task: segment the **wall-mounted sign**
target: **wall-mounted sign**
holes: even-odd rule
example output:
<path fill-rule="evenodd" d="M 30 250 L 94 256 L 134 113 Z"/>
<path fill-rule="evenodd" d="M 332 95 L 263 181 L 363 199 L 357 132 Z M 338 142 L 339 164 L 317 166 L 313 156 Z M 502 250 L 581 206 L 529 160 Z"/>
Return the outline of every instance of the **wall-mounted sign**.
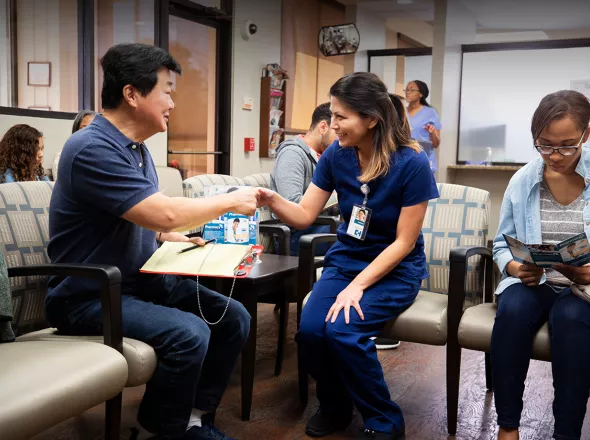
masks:
<path fill-rule="evenodd" d="M 325 26 L 320 29 L 318 43 L 320 52 L 326 57 L 333 56 L 351 54 L 355 53 L 358 49 L 360 41 L 360 35 L 358 29 L 354 24 L 350 23 L 351 24 L 346 24 L 331 26 Z"/>

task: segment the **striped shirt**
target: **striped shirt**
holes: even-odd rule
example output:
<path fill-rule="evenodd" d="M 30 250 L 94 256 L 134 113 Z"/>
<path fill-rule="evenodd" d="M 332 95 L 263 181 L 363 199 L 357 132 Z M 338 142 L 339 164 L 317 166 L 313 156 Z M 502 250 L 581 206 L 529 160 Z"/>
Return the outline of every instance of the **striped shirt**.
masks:
<path fill-rule="evenodd" d="M 572 202 L 568 205 L 562 205 L 557 202 L 544 181 L 540 184 L 540 210 L 542 239 L 542 243 L 547 244 L 557 244 L 567 239 L 584 232 L 583 211 L 585 204 L 582 193 Z M 558 290 L 571 286 L 571 281 L 560 273 L 552 269 L 546 269 L 547 283 Z"/>

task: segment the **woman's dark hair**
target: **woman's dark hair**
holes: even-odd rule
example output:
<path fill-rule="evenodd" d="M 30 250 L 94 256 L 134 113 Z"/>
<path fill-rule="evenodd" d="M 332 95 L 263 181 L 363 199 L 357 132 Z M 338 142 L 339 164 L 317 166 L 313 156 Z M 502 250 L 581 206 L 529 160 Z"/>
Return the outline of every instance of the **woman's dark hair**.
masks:
<path fill-rule="evenodd" d="M 547 95 L 542 99 L 533 116 L 531 124 L 531 130 L 534 142 L 539 138 L 543 130 L 552 122 L 566 118 L 569 118 L 574 121 L 580 130 L 586 130 L 590 122 L 590 102 L 586 96 L 579 92 L 568 90 L 563 90 Z"/>
<path fill-rule="evenodd" d="M 418 80 L 414 80 L 410 82 L 414 82 L 418 88 L 420 93 L 422 96 L 420 99 L 420 104 L 424 106 L 431 107 L 431 105 L 427 102 L 426 98 L 427 99 L 429 95 L 429 89 L 427 85 L 427 84 L 422 81 Z"/>
<path fill-rule="evenodd" d="M 377 122 L 373 139 L 373 152 L 370 162 L 359 178 L 361 182 L 365 183 L 388 173 L 390 166 L 390 155 L 395 152 L 398 146 L 408 146 L 420 152 L 420 147 L 412 141 L 399 118 L 386 87 L 376 74 L 364 72 L 358 72 L 340 78 L 330 89 L 330 95 L 339 99 L 353 111 L 365 118 L 374 118 Z"/>
<path fill-rule="evenodd" d="M 91 110 L 83 110 L 78 113 L 78 114 L 75 119 L 72 128 L 72 134 L 80 130 L 80 126 L 86 116 L 93 116 L 97 115 L 97 113 Z"/>
<path fill-rule="evenodd" d="M 39 149 L 39 140 L 44 134 L 29 125 L 20 124 L 12 127 L 8 130 L 0 141 L 0 175 L 1 183 L 5 182 L 5 173 L 7 169 L 11 170 L 16 181 L 33 181 L 44 176 L 44 171 L 42 165 L 37 163 L 37 153 Z"/>
<path fill-rule="evenodd" d="M 160 68 L 165 67 L 181 75 L 181 68 L 177 61 L 166 51 L 160 48 L 144 44 L 132 43 L 123 43 L 111 47 L 101 59 L 101 64 L 104 74 L 103 86 L 101 96 L 103 109 L 114 109 L 118 107 L 123 99 L 123 88 L 129 84 L 138 90 L 142 96 L 147 96 L 156 85 L 158 80 L 157 73 Z"/>
<path fill-rule="evenodd" d="M 397 115 L 401 122 L 404 130 L 406 130 L 407 137 L 411 138 L 411 126 L 408 119 L 406 111 L 406 107 L 404 103 L 405 98 L 402 97 L 396 94 L 390 94 L 389 95 L 392 102 Z"/>

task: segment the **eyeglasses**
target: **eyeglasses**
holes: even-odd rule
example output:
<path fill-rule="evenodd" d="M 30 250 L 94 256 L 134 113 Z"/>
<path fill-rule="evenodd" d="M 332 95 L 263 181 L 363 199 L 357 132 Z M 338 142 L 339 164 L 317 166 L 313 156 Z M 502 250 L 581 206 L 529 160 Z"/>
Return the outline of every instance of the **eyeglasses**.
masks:
<path fill-rule="evenodd" d="M 563 156 L 571 156 L 577 153 L 577 149 L 581 147 L 585 133 L 585 131 L 576 146 L 555 147 L 548 145 L 535 145 L 536 150 L 542 155 L 547 155 L 547 156 L 551 155 L 556 151 Z"/>
<path fill-rule="evenodd" d="M 405 88 L 404 93 L 419 92 L 419 89 L 406 89 Z"/>

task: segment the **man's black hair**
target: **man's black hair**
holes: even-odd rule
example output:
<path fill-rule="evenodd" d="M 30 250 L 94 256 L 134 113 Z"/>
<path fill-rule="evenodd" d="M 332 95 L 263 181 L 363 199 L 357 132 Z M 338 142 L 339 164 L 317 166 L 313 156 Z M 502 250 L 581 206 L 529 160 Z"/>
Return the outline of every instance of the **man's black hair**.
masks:
<path fill-rule="evenodd" d="M 240 223 L 240 219 L 236 218 L 233 220 L 233 223 Z"/>
<path fill-rule="evenodd" d="M 136 88 L 142 96 L 146 96 L 151 92 L 158 82 L 157 71 L 163 67 L 167 68 L 171 71 L 181 74 L 181 68 L 177 61 L 166 51 L 160 48 L 150 45 L 134 43 L 123 43 L 111 47 L 101 59 L 101 64 L 104 74 L 103 88 L 101 93 L 103 109 L 114 109 L 118 107 L 123 99 L 123 89 L 127 84 Z"/>
<path fill-rule="evenodd" d="M 321 122 L 325 120 L 329 126 L 331 122 L 332 113 L 330 109 L 330 103 L 328 102 L 319 105 L 314 111 L 312 115 L 312 119 L 310 127 L 310 130 L 312 130 Z"/>

